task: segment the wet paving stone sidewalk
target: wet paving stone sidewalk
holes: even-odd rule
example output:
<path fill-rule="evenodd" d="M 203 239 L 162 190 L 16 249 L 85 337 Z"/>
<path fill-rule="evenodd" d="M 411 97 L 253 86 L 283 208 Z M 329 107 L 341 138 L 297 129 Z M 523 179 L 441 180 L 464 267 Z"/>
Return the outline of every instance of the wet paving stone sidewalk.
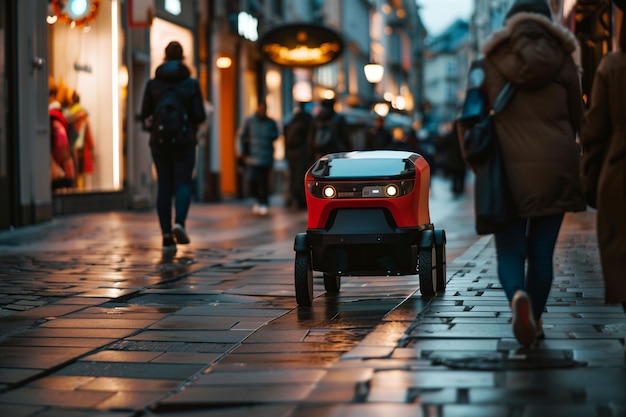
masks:
<path fill-rule="evenodd" d="M 456 201 L 446 210 L 459 216 L 459 223 L 449 222 L 451 241 L 446 293 L 422 299 L 417 276 L 345 278 L 337 296 L 324 295 L 322 277 L 316 275 L 314 304 L 310 307 L 296 307 L 293 285 L 293 235 L 303 227 L 303 214 L 276 210 L 261 223 L 242 205 L 199 208 L 192 220 L 195 229 L 207 231 L 196 235 L 197 247 L 181 248 L 176 257 L 164 259 L 150 230 L 155 219 L 149 214 L 95 215 L 93 224 L 70 221 L 61 228 L 54 224 L 0 241 L 0 415 L 13 417 L 160 416 L 288 417 L 449 416 L 570 416 L 601 417 L 626 416 L 626 369 L 624 359 L 626 319 L 620 307 L 604 305 L 592 212 L 567 217 L 555 253 L 555 280 L 544 317 L 546 339 L 529 348 L 521 348 L 511 334 L 509 306 L 497 279 L 492 237 L 476 238 L 460 253 L 459 237 L 471 234 L 471 201 Z M 123 233 L 126 237 L 107 244 L 101 243 Z"/>
<path fill-rule="evenodd" d="M 327 364 L 311 364 L 312 368 L 300 373 L 289 372 L 269 365 L 251 369 L 242 364 L 225 368 L 221 363 L 206 371 L 185 389 L 156 404 L 154 416 L 243 416 L 247 413 L 264 416 L 333 417 L 354 417 L 388 415 L 401 416 L 478 416 L 482 417 L 521 416 L 626 416 L 626 375 L 624 341 L 626 321 L 621 307 L 605 305 L 593 230 L 580 231 L 576 227 L 589 221 L 589 215 L 582 215 L 568 221 L 561 235 L 555 255 L 555 280 L 544 318 L 545 339 L 528 348 L 521 348 L 511 333 L 511 312 L 496 276 L 495 254 L 491 237 L 483 238 L 448 266 L 450 279 L 445 294 L 426 300 L 415 293 L 387 315 L 382 322 L 337 361 Z"/>

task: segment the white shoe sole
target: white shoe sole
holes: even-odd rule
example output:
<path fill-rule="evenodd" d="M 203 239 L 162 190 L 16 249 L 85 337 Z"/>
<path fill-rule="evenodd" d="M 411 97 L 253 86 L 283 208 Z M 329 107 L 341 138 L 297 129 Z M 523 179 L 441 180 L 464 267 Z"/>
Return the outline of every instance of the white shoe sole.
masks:
<path fill-rule="evenodd" d="M 182 226 L 178 225 L 176 225 L 172 230 L 172 232 L 176 241 L 176 243 L 181 244 L 189 244 L 190 240 L 185 230 Z"/>

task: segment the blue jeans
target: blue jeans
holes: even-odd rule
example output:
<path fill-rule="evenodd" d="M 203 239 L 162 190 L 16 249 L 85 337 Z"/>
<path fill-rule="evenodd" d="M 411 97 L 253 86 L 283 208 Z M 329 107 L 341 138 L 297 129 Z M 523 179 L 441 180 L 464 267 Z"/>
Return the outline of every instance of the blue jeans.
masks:
<path fill-rule="evenodd" d="M 196 150 L 195 146 L 190 146 L 189 148 L 179 149 L 172 151 L 166 151 L 155 149 L 151 149 L 152 156 L 157 172 L 157 184 L 158 186 L 156 206 L 161 230 L 163 234 L 170 234 L 172 231 L 172 200 L 174 197 L 175 203 L 175 223 L 181 224 L 184 227 L 191 201 L 192 175 L 195 163 L 195 156 Z"/>
<path fill-rule="evenodd" d="M 499 280 L 510 302 L 517 290 L 526 291 L 531 299 L 535 319 L 539 319 L 545 307 L 553 280 L 553 255 L 556 242 L 564 215 L 559 213 L 558 215 L 519 219 L 500 232 L 495 233 L 495 240 L 498 266 L 497 268 Z M 526 260 L 528 264 L 526 269 Z"/>

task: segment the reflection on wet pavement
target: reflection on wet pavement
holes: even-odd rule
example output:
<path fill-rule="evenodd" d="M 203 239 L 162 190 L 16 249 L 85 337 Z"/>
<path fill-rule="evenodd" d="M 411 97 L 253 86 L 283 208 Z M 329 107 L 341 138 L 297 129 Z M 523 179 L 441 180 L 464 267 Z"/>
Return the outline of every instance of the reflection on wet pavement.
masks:
<path fill-rule="evenodd" d="M 343 277 L 339 295 L 325 294 L 322 276 L 316 272 L 312 307 L 296 307 L 293 280 L 293 236 L 306 228 L 306 214 L 273 207 L 269 216 L 261 219 L 251 214 L 247 204 L 193 205 L 188 227 L 193 244 L 179 247 L 175 256 L 163 257 L 154 213 L 107 213 L 70 218 L 0 238 L 0 415 L 119 415 L 288 416 L 442 415 L 445 405 L 446 415 L 516 415 L 496 402 L 501 399 L 546 401 L 547 395 L 517 391 L 502 387 L 526 379 L 496 372 L 552 370 L 582 372 L 591 379 L 605 378 L 614 388 L 603 386 L 609 395 L 624 387 L 622 375 L 613 368 L 599 369 L 601 361 L 616 365 L 615 352 L 624 348 L 616 339 L 593 340 L 580 337 L 592 321 L 579 303 L 587 301 L 597 290 L 584 287 L 585 298 L 569 292 L 568 271 L 561 271 L 555 284 L 563 294 L 549 306 L 562 335 L 547 327 L 553 338 L 533 352 L 521 351 L 511 338 L 506 305 L 495 282 L 492 259 L 454 264 L 453 260 L 471 246 L 477 255 L 489 245 L 476 245 L 469 200 L 448 201 L 438 189 L 431 206 L 446 229 L 449 243 L 449 276 L 455 276 L 446 293 L 428 300 L 420 296 L 418 277 Z M 549 386 L 548 379 L 534 382 L 557 399 L 583 401 L 574 387 L 566 395 Z M 593 329 L 605 335 L 624 331 L 617 317 Z M 483 399 L 496 412 L 466 408 Z M 555 256 L 560 264 L 573 265 L 559 250 Z M 551 374 L 557 383 L 568 378 L 566 374 Z M 576 309 L 581 318 L 567 318 Z"/>

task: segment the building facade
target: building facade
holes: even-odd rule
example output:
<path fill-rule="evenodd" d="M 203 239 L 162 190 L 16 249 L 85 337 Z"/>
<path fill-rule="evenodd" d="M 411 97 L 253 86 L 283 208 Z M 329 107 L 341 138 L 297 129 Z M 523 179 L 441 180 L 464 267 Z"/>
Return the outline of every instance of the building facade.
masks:
<path fill-rule="evenodd" d="M 93 0 L 86 2 L 71 0 L 0 0 L 0 201 L 0 230 L 45 222 L 59 215 L 118 209 L 152 209 L 156 191 L 155 176 L 147 144 L 148 138 L 137 118 L 145 85 L 161 62 L 165 45 L 174 38 L 184 45 L 186 63 L 200 82 L 210 117 L 199 138 L 195 196 L 199 202 L 241 196 L 242 180 L 234 142 L 240 124 L 254 109 L 259 98 L 267 100 L 270 115 L 280 121 L 292 113 L 296 101 L 316 102 L 331 95 L 337 99 L 337 109 L 348 115 L 353 125 L 353 146 L 358 149 L 364 127 L 373 120 L 372 105 L 388 108 L 388 119 L 404 125 L 423 118 L 422 109 L 432 86 L 424 84 L 425 74 L 424 44 L 425 32 L 414 0 L 117 0 Z M 51 87 L 56 88 L 55 99 L 68 106 L 77 100 L 87 110 L 93 138 L 93 170 L 81 170 L 75 186 L 53 194 L 50 185 L 50 129 L 47 109 Z M 328 64 L 306 68 L 281 66 L 264 58 L 258 44 L 264 33 L 279 25 L 296 23 L 320 24 L 342 34 L 344 50 L 340 57 Z M 588 93 L 593 70 L 602 56 L 613 48 L 614 23 L 621 19 L 608 0 L 552 1 L 557 12 L 585 43 L 580 55 L 584 90 Z M 456 57 L 458 74 L 465 73 L 462 64 L 478 53 L 482 36 L 472 28 L 493 28 L 507 6 L 500 2 L 476 0 L 477 7 L 470 22 L 471 48 Z M 363 67 L 372 61 L 384 67 L 383 79 L 373 83 L 366 80 Z M 450 71 L 455 66 L 448 55 L 435 65 Z M 281 169 L 282 151 L 280 142 L 276 148 L 277 169 Z M 81 157 L 81 141 L 74 147 L 76 159 Z M 452 99 L 454 89 L 447 89 L 442 95 Z M 479 20 L 488 12 L 488 24 Z"/>
<path fill-rule="evenodd" d="M 457 116 L 458 106 L 463 102 L 468 68 L 468 64 L 473 60 L 480 57 L 482 48 L 488 37 L 503 26 L 506 13 L 514 0 L 474 0 L 474 10 L 468 22 L 457 21 L 453 23 L 442 33 L 436 36 L 427 38 L 424 56 L 424 96 L 440 125 L 446 125 Z M 579 40 L 580 50 L 576 51 L 574 58 L 581 68 L 581 82 L 585 101 L 591 92 L 593 76 L 601 58 L 608 52 L 616 48 L 617 29 L 622 19 L 622 13 L 608 0 L 549 0 L 556 21 L 574 33 Z"/>
<path fill-rule="evenodd" d="M 47 109 L 48 95 L 47 35 L 41 28 L 45 28 L 46 8 L 41 6 L 41 2 L 34 0 L 19 1 L 0 0 L 0 73 L 2 77 L 0 81 L 0 201 L 0 228 L 4 230 L 48 220 L 52 217 L 52 199 L 49 178 L 50 155 L 49 148 L 49 125 Z"/>
<path fill-rule="evenodd" d="M 424 91 L 431 109 L 431 116 L 430 125 L 423 128 L 429 129 L 431 134 L 437 134 L 441 126 L 448 124 L 457 117 L 459 109 L 463 99 L 471 54 L 469 23 L 458 19 L 440 34 L 427 40 L 425 48 Z"/>
<path fill-rule="evenodd" d="M 164 46 L 174 38 L 184 46 L 185 62 L 200 82 L 210 117 L 199 138 L 195 196 L 200 202 L 240 196 L 242 187 L 241 168 L 237 160 L 235 140 L 239 126 L 263 98 L 268 104 L 269 114 L 279 121 L 290 115 L 297 101 L 317 102 L 331 94 L 337 99 L 337 110 L 356 116 L 355 127 L 372 121 L 372 104 L 382 100 L 394 114 L 411 120 L 419 94 L 419 44 L 423 31 L 413 0 L 318 0 L 307 2 L 292 0 L 97 0 L 83 2 L 72 0 L 0 0 L 0 115 L 0 199 L 0 230 L 44 222 L 60 215 L 119 209 L 152 209 L 156 192 L 155 175 L 147 144 L 148 136 L 137 119 L 145 85 L 163 59 Z M 341 33 L 345 44 L 343 55 L 329 64 L 311 68 L 284 67 L 264 59 L 259 50 L 259 40 L 263 33 L 279 25 L 298 22 L 320 24 Z M 77 103 L 87 111 L 93 144 L 88 148 L 83 135 L 72 147 L 79 174 L 75 185 L 54 193 L 50 186 L 50 134 L 48 104 L 51 99 L 62 104 L 68 112 Z M 385 67 L 384 79 L 377 85 L 367 82 L 362 66 L 376 59 Z M 93 170 L 80 165 L 87 149 L 91 150 Z M 277 168 L 281 170 L 282 148 L 280 141 L 276 149 Z M 354 143 L 357 148 L 360 140 L 355 134 Z"/>

